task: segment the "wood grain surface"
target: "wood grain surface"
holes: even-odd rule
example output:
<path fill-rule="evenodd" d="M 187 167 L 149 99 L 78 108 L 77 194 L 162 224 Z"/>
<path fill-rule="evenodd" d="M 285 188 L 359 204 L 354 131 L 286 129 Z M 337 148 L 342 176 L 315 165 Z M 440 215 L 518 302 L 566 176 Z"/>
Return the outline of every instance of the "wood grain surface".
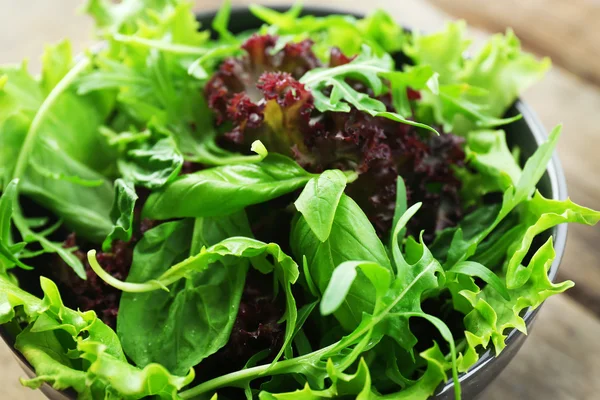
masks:
<path fill-rule="evenodd" d="M 364 12 L 379 7 L 389 10 L 398 21 L 413 28 L 430 31 L 441 27 L 445 21 L 456 18 L 466 18 L 481 29 L 471 29 L 478 43 L 492 32 L 504 31 L 507 25 L 512 25 L 528 49 L 553 57 L 556 65 L 544 81 L 525 94 L 524 98 L 538 114 L 547 128 L 563 122 L 564 128 L 558 151 L 566 173 L 570 194 L 574 201 L 600 209 L 600 189 L 598 175 L 600 160 L 596 150 L 600 148 L 600 89 L 589 82 L 600 82 L 600 63 L 597 33 L 598 2 L 589 0 L 544 0 L 521 1 L 431 0 L 450 14 L 429 3 L 418 0 L 372 0 L 367 3 L 354 0 L 323 1 L 308 0 L 304 3 Z M 568 243 L 560 274 L 561 278 L 573 279 L 577 286 L 570 293 L 550 299 L 543 307 L 534 328 L 519 354 L 482 397 L 493 400 L 515 399 L 534 400 L 591 400 L 600 398 L 600 283 L 600 228 L 571 226 Z M 29 57 L 32 71 L 39 67 L 39 59 L 44 43 L 56 41 L 64 37 L 72 38 L 75 49 L 82 49 L 91 43 L 91 21 L 74 15 L 79 2 L 75 0 L 30 0 L 26 1 L 0 0 L 0 63 L 16 62 Z M 0 400 L 44 399 L 41 393 L 22 388 L 17 379 L 23 375 L 7 347 L 0 343 Z M 219 6 L 220 0 L 197 0 L 199 10 Z M 262 4 L 281 4 L 285 1 L 263 1 Z M 248 4 L 252 1 L 234 1 L 234 4 Z"/>

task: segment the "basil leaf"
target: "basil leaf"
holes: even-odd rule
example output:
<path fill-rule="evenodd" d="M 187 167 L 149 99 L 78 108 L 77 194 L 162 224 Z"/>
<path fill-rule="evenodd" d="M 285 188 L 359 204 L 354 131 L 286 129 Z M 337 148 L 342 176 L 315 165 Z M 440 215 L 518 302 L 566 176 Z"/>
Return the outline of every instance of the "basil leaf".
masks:
<path fill-rule="evenodd" d="M 248 266 L 247 260 L 233 259 L 224 259 L 211 265 L 209 270 L 190 274 L 188 279 L 180 281 L 171 287 L 169 292 L 157 291 L 146 293 L 123 293 L 118 318 L 118 332 L 126 352 L 140 367 L 156 361 L 175 373 L 183 374 L 226 344 L 237 315 Z M 135 248 L 132 267 L 127 282 L 144 282 L 158 277 L 178 261 L 199 253 L 202 247 L 209 246 L 231 236 L 252 236 L 244 212 L 226 217 L 197 219 L 193 224 L 191 220 L 164 223 L 148 231 Z"/>
<path fill-rule="evenodd" d="M 385 249 L 378 237 L 373 227 L 360 207 L 348 196 L 342 195 L 334 217 L 330 236 L 322 243 L 312 230 L 304 217 L 299 214 L 293 224 L 291 236 L 291 246 L 296 259 L 306 258 L 308 269 L 313 280 L 322 295 L 330 283 L 333 272 L 338 265 L 346 261 L 362 260 L 375 262 L 386 268 L 391 270 L 390 262 Z M 372 286 L 364 275 L 359 275 L 350 289 L 350 294 L 346 300 L 336 312 L 335 316 L 344 328 L 350 330 L 356 327 L 360 323 L 363 312 L 372 312 L 375 304 L 375 294 Z"/>
<path fill-rule="evenodd" d="M 327 240 L 331 231 L 336 210 L 342 195 L 346 186 L 347 179 L 345 174 L 338 170 L 330 170 L 326 171 L 317 178 L 312 178 L 306 186 L 295 203 L 297 210 L 301 213 L 312 230 L 321 242 Z"/>
<path fill-rule="evenodd" d="M 218 167 L 201 171 L 181 177 L 158 192 L 153 193 L 149 198 L 143 210 L 144 216 L 153 219 L 163 219 L 189 217 L 222 216 L 237 212 L 250 205 L 261 203 L 293 191 L 303 186 L 310 180 L 312 176 L 291 159 L 277 154 L 270 154 L 262 162 L 254 164 L 242 164 Z"/>
<path fill-rule="evenodd" d="M 110 251 L 113 241 L 118 240 L 127 242 L 131 239 L 133 228 L 134 211 L 135 203 L 138 198 L 133 184 L 122 179 L 115 180 L 115 196 L 111 213 L 111 217 L 114 221 L 114 225 L 111 232 L 104 241 L 102 247 L 105 252 Z"/>
<path fill-rule="evenodd" d="M 274 363 L 281 357 L 291 342 L 296 327 L 297 315 L 296 303 L 292 291 L 292 286 L 297 280 L 299 276 L 298 266 L 291 257 L 285 254 L 277 244 L 273 243 L 266 244 L 257 240 L 243 237 L 231 237 L 203 250 L 200 253 L 184 259 L 166 270 L 162 275 L 141 283 L 123 282 L 113 277 L 101 268 L 95 257 L 95 250 L 88 252 L 88 259 L 93 270 L 107 283 L 125 292 L 142 294 L 155 292 L 175 284 L 174 290 L 162 295 L 170 296 L 172 292 L 176 293 L 181 290 L 179 285 L 183 285 L 187 288 L 197 283 L 196 278 L 206 271 L 206 277 L 220 276 L 219 271 L 222 267 L 212 265 L 218 262 L 226 263 L 229 257 L 235 257 L 235 267 L 247 267 L 246 261 L 250 260 L 255 268 L 265 274 L 273 272 L 279 283 L 283 287 L 286 300 L 286 312 L 280 321 L 286 321 L 286 327 L 285 340 L 279 353 L 275 358 Z M 140 318 L 147 318 L 138 310 L 137 315 L 132 315 L 127 319 Z M 138 301 L 136 307 L 143 307 L 144 303 Z M 161 262 L 161 269 L 170 264 Z M 275 266 L 268 258 L 275 260 Z M 146 357 L 142 352 L 139 357 Z M 122 335 L 124 341 L 129 339 Z M 183 335 L 188 331 L 183 330 Z M 173 345 L 178 345 L 176 340 Z M 180 355 L 180 359 L 186 355 Z M 133 331 L 138 328 L 132 327 Z M 143 342 L 148 344 L 153 342 Z"/>

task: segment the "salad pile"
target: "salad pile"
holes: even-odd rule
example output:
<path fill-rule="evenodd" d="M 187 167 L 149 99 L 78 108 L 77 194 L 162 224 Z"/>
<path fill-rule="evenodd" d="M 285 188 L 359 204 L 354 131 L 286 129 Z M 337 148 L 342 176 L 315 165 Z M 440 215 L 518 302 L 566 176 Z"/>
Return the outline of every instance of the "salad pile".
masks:
<path fill-rule="evenodd" d="M 453 378 L 456 397 L 461 397 L 457 376 L 472 367 L 486 348 L 502 352 L 509 330 L 527 332 L 522 313 L 572 286 L 572 282 L 552 283 L 546 275 L 555 257 L 552 238 L 542 233 L 561 223 L 597 224 L 600 214 L 570 202 L 546 198 L 535 190 L 553 153 L 561 128 L 557 126 L 532 156 L 525 160 L 502 128 L 521 117 L 504 117 L 520 92 L 541 78 L 551 64 L 523 52 L 512 31 L 492 37 L 481 49 L 465 56 L 470 43 L 463 22 L 450 23 L 438 34 L 407 33 L 382 10 L 361 19 L 343 15 L 302 16 L 300 5 L 282 13 L 259 6 L 250 7 L 264 26 L 249 32 L 229 32 L 230 6 L 226 1 L 209 30 L 198 25 L 189 2 L 177 0 L 89 0 L 85 9 L 94 19 L 103 45 L 74 58 L 69 41 L 46 47 L 40 77 L 31 76 L 25 64 L 0 68 L 0 325 L 38 375 L 21 383 L 34 389 L 47 382 L 57 389 L 72 389 L 80 399 L 328 399 L 427 399 L 445 381 Z"/>

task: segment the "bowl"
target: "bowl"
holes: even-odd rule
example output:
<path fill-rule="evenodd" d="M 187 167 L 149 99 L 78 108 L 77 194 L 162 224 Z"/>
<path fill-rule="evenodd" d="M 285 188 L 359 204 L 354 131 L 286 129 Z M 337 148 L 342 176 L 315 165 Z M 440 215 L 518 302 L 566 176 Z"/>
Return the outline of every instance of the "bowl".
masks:
<path fill-rule="evenodd" d="M 473 399 L 482 394 L 485 390 L 514 357 L 525 341 L 527 336 L 513 328 L 507 335 L 505 348 L 497 357 L 492 348 L 482 353 L 479 360 L 468 372 L 458 375 L 464 399 Z M 537 148 L 546 141 L 547 134 L 543 125 L 533 111 L 519 98 L 507 112 L 505 116 L 510 117 L 520 114 L 524 117 L 504 127 L 509 145 L 520 147 L 523 160 L 531 156 Z M 543 177 L 537 187 L 545 197 L 557 200 L 563 200 L 567 198 L 565 177 L 558 156 L 554 154 Z M 553 235 L 556 257 L 548 273 L 550 279 L 554 281 L 559 268 L 566 244 L 567 232 L 567 224 L 562 224 L 552 229 L 540 238 L 545 240 L 548 236 Z M 237 33 L 261 27 L 262 22 L 245 8 L 234 8 L 231 13 L 230 31 Z M 14 339 L 0 325 L 0 334 L 12 350 L 18 362 L 29 377 L 35 377 L 33 369 L 20 353 L 14 349 Z M 67 400 L 76 399 L 76 393 L 72 391 L 59 391 L 46 384 L 39 389 L 51 400 Z M 329 8 L 305 7 L 302 15 L 326 16 L 333 14 L 348 14 L 360 18 L 357 14 Z M 441 400 L 454 400 L 454 383 L 450 381 L 439 386 L 432 399 Z M 207 11 L 196 14 L 203 27 L 209 27 L 217 11 Z M 529 332 L 541 307 L 534 310 L 527 310 L 523 317 Z M 289 7 L 270 7 L 279 11 L 284 11 Z"/>

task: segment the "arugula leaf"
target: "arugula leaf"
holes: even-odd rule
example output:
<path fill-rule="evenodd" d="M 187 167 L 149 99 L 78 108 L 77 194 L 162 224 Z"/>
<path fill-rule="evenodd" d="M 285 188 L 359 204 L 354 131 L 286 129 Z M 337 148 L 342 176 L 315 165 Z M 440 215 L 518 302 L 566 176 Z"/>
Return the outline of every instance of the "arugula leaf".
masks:
<path fill-rule="evenodd" d="M 345 188 L 347 179 L 345 174 L 338 170 L 329 170 L 324 172 L 317 178 L 312 178 L 308 183 L 294 204 L 297 210 L 301 213 L 313 232 L 321 242 L 324 242 L 330 235 L 336 211 Z"/>
<path fill-rule="evenodd" d="M 397 227 L 401 218 L 404 216 L 407 210 L 407 190 L 404 181 L 402 177 L 398 176 L 397 178 L 396 191 L 396 201 L 394 210 L 394 214 L 391 233 L 390 238 L 390 243 L 389 247 L 391 248 L 395 246 L 397 242 L 399 236 L 404 237 L 405 229 L 398 230 Z"/>
<path fill-rule="evenodd" d="M 318 387 L 323 387 L 323 373 L 325 369 L 331 377 L 331 367 L 335 366 L 339 371 L 343 371 L 355 362 L 361 353 L 379 341 L 380 332 L 389 334 L 397 340 L 398 330 L 391 330 L 387 322 L 401 318 L 424 317 L 433 323 L 449 341 L 453 350 L 453 374 L 457 380 L 455 354 L 452 335 L 442 322 L 433 317 L 424 315 L 420 309 L 420 299 L 423 292 L 438 285 L 437 273 L 444 274 L 441 265 L 433 260 L 424 244 L 421 249 L 422 255 L 413 265 L 407 265 L 395 281 L 387 280 L 391 285 L 386 291 L 380 279 L 382 275 L 380 272 L 366 275 L 372 280 L 372 284 L 381 289 L 377 296 L 379 306 L 374 311 L 373 315 L 363 314 L 363 320 L 354 331 L 339 341 L 327 347 L 294 359 L 277 362 L 269 367 L 261 366 L 226 375 L 214 380 L 206 382 L 183 393 L 183 397 L 192 397 L 211 392 L 223 386 L 238 386 L 255 378 L 267 374 L 291 373 L 300 371 Z M 415 385 L 415 390 L 421 390 L 422 398 L 428 397 L 445 377 L 445 369 L 441 369 L 441 374 L 435 374 L 439 380 L 433 381 L 429 375 L 426 381 L 420 381 L 419 386 Z M 375 268 L 373 262 L 361 265 L 367 270 L 382 271 L 387 269 L 379 266 Z M 329 295 L 337 297 L 338 293 L 334 289 L 326 291 Z M 342 267 L 342 270 L 354 270 L 360 263 L 348 267 Z M 324 366 L 322 360 L 328 358 L 328 367 Z M 461 396 L 457 383 L 457 397 Z M 411 257 L 419 258 L 415 253 Z M 337 285 L 336 281 L 329 285 Z M 339 303 L 336 299 L 332 304 Z M 399 395 L 404 395 L 404 390 Z"/>
<path fill-rule="evenodd" d="M 439 94 L 431 93 L 433 94 L 424 93 L 424 103 L 434 103 L 434 111 L 437 121 L 443 124 L 446 131 L 451 131 L 457 134 L 464 134 L 475 128 L 491 128 L 511 123 L 522 118 L 521 114 L 513 117 L 501 118 L 488 113 L 486 100 L 487 90 L 483 89 L 464 83 L 455 84 L 439 85 Z"/>
<path fill-rule="evenodd" d="M 250 205 L 264 202 L 293 191 L 303 186 L 310 180 L 312 176 L 289 158 L 276 154 L 270 154 L 262 162 L 255 164 L 243 164 L 223 166 L 204 170 L 181 177 L 149 197 L 143 211 L 144 216 L 154 219 L 163 219 L 187 217 L 222 216 L 230 214 L 241 210 Z"/>
<path fill-rule="evenodd" d="M 104 241 L 102 247 L 105 252 L 110 251 L 113 241 L 118 240 L 128 242 L 131 238 L 133 229 L 134 209 L 138 197 L 135 191 L 134 185 L 124 179 L 117 179 L 115 182 L 115 196 L 111 213 L 114 224 L 112 230 Z"/>
<path fill-rule="evenodd" d="M 344 263 L 339 266 L 334 273 L 322 300 L 323 310 L 331 312 L 342 303 L 343 298 L 347 296 L 349 286 L 356 277 L 356 268 L 360 267 L 376 290 L 376 299 L 373 316 L 365 315 L 357 329 L 353 333 L 341 340 L 337 347 L 343 347 L 357 339 L 359 335 L 381 326 L 379 332 L 389 335 L 403 347 L 411 352 L 416 340 L 408 325 L 408 317 L 420 317 L 426 319 L 436 326 L 442 335 L 450 344 L 453 362 L 452 366 L 456 387 L 456 397 L 460 399 L 460 388 L 458 384 L 456 352 L 452 335 L 445 323 L 433 316 L 424 313 L 421 309 L 421 296 L 425 291 L 439 287 L 437 274 L 444 275 L 442 267 L 423 243 L 416 244 L 412 247 L 407 247 L 407 257 L 416 261 L 412 264 L 407 262 L 400 252 L 395 252 L 398 275 L 393 281 L 390 274 L 385 274 L 385 269 L 375 263 L 355 262 Z M 411 216 L 411 209 L 406 213 Z"/>
<path fill-rule="evenodd" d="M 390 269 L 390 262 L 386 252 L 373 227 L 359 206 L 348 196 L 342 194 L 335 212 L 330 237 L 322 243 L 315 234 L 303 215 L 298 215 L 293 223 L 290 241 L 293 253 L 297 259 L 306 257 L 309 274 L 322 295 L 326 291 L 333 272 L 338 265 L 346 261 L 357 260 L 372 261 Z M 360 323 L 362 313 L 373 311 L 375 296 L 371 286 L 364 276 L 360 275 L 350 290 L 350 295 L 335 315 L 342 326 L 348 330 L 352 329 Z M 313 198 L 313 202 L 319 199 Z"/>
<path fill-rule="evenodd" d="M 220 39 L 226 42 L 232 42 L 237 44 L 237 40 L 236 40 L 234 35 L 228 30 L 228 26 L 230 18 L 231 10 L 231 0 L 224 0 L 212 23 L 212 28 L 220 35 Z"/>
<path fill-rule="evenodd" d="M 399 114 L 386 111 L 386 107 L 384 103 L 366 94 L 359 92 L 347 83 L 344 79 L 352 79 L 360 81 L 369 87 L 373 91 L 374 97 L 382 94 L 385 87 L 380 75 L 392 71 L 394 67 L 392 58 L 387 54 L 381 57 L 374 56 L 370 48 L 366 47 L 351 63 L 329 68 L 315 68 L 306 73 L 300 80 L 313 94 L 316 108 L 320 111 L 349 112 L 352 106 L 375 117 L 382 117 L 406 124 L 422 128 L 437 133 L 431 126 L 410 120 Z M 320 91 L 331 86 L 331 94 L 328 98 Z"/>
<path fill-rule="evenodd" d="M 126 158 L 118 160 L 118 165 L 119 171 L 125 180 L 150 189 L 157 189 L 172 181 L 178 176 L 183 164 L 184 160 L 175 143 L 171 135 L 159 140 L 155 144 L 144 143 L 137 147 L 127 151 Z"/>
<path fill-rule="evenodd" d="M 126 352 L 137 365 L 144 366 L 152 362 L 158 362 L 174 373 L 184 373 L 226 344 L 237 315 L 248 266 L 245 260 L 225 260 L 210 266 L 207 271 L 191 275 L 188 280 L 174 285 L 169 292 L 159 291 L 135 294 L 124 293 L 121 300 L 118 319 L 118 332 Z M 190 255 L 197 255 L 203 246 L 210 246 L 232 236 L 252 236 L 244 212 L 226 217 L 197 219 L 194 224 L 188 220 L 164 223 L 148 231 L 135 248 L 132 267 L 127 282 L 143 282 L 158 277 L 172 265 Z M 163 343 L 158 348 L 154 343 Z"/>
<path fill-rule="evenodd" d="M 332 382 L 329 388 L 322 390 L 312 390 L 307 382 L 303 389 L 287 393 L 269 393 L 262 390 L 259 395 L 259 400 L 313 400 L 337 398 L 344 396 L 353 396 L 359 400 L 376 398 L 371 390 L 371 379 L 368 367 L 364 359 L 360 359 L 357 370 L 354 374 L 346 374 L 338 370 L 331 360 L 327 364 L 328 375 Z"/>
<path fill-rule="evenodd" d="M 439 94 L 439 89 L 437 80 L 438 76 L 429 65 L 419 65 L 417 66 L 407 67 L 402 71 L 397 71 L 382 73 L 381 76 L 390 82 L 390 89 L 394 107 L 399 114 L 404 115 L 412 115 L 412 108 L 408 96 L 407 89 L 419 90 L 428 89 L 435 94 Z"/>

